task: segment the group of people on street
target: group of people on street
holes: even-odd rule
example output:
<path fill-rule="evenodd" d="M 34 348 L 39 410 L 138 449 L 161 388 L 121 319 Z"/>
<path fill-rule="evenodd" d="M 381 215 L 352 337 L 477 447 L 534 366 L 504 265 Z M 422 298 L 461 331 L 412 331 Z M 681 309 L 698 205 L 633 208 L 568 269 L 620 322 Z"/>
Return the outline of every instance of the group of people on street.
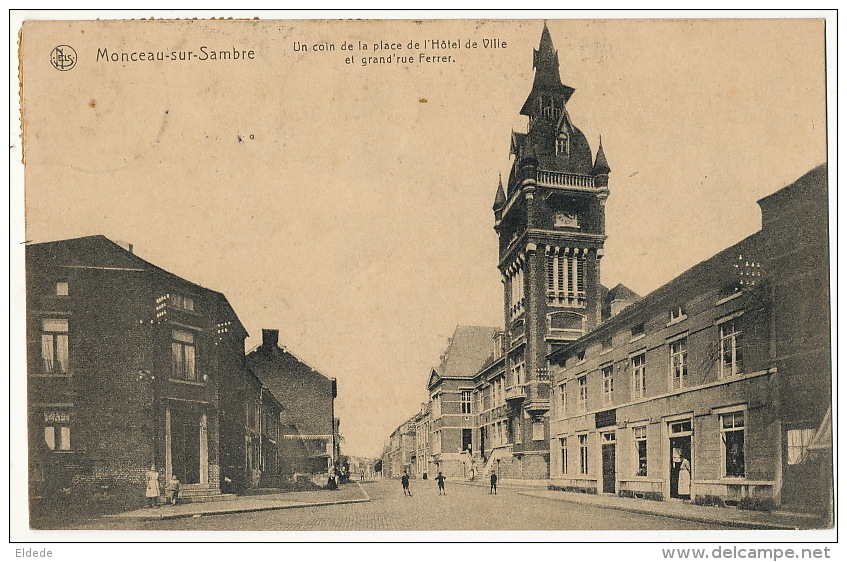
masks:
<path fill-rule="evenodd" d="M 405 471 L 401 478 L 401 482 L 404 496 L 411 496 L 409 474 Z M 446 495 L 445 486 L 445 482 L 446 478 L 441 471 L 439 472 L 435 479 L 439 490 L 439 495 Z M 498 477 L 493 471 L 490 476 L 490 494 L 496 495 L 497 491 L 497 483 Z M 423 478 L 427 478 L 425 474 Z"/>
<path fill-rule="evenodd" d="M 159 507 L 160 486 L 159 481 L 160 475 L 154 463 L 150 467 L 146 474 L 146 486 L 145 495 L 147 499 L 149 507 Z M 166 501 L 172 505 L 177 505 L 180 488 L 180 481 L 176 475 L 172 475 L 166 486 Z"/>

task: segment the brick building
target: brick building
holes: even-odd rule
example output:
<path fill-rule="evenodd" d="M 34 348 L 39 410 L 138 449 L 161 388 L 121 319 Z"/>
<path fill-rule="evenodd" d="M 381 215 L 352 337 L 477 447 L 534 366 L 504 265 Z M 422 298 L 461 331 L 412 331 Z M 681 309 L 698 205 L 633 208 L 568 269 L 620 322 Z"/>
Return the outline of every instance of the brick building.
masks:
<path fill-rule="evenodd" d="M 763 229 L 694 267 L 621 311 L 580 338 L 549 354 L 554 401 L 551 419 L 552 483 L 567 489 L 653 499 L 690 498 L 700 503 L 743 502 L 754 504 L 828 505 L 832 483 L 824 460 L 815 460 L 805 451 L 818 434 L 826 435 L 831 383 L 829 320 L 827 170 L 823 165 L 760 202 Z"/>
<path fill-rule="evenodd" d="M 143 502 L 145 470 L 154 462 L 160 470 L 162 485 L 173 473 L 182 481 L 184 497 L 220 494 L 222 458 L 237 471 L 245 452 L 244 394 L 233 390 L 249 384 L 250 376 L 244 366 L 244 340 L 248 334 L 224 295 L 202 287 L 155 266 L 101 235 L 30 245 L 26 247 L 28 418 L 31 493 L 35 497 L 103 491 Z"/>
<path fill-rule="evenodd" d="M 279 449 L 281 474 L 287 477 L 297 474 L 324 474 L 339 461 L 340 451 L 339 423 L 334 411 L 334 400 L 337 395 L 336 379 L 328 377 L 313 368 L 280 345 L 278 330 L 264 329 L 262 344 L 246 355 L 246 363 L 282 406 Z"/>
<path fill-rule="evenodd" d="M 441 357 L 440 366 L 431 370 L 427 386 L 430 396 L 430 448 L 434 472 L 442 471 L 448 477 L 468 477 L 473 467 L 473 434 L 476 427 L 476 421 L 473 415 L 474 376 L 491 355 L 493 335 L 497 333 L 497 328 L 474 326 L 458 326 Z"/>

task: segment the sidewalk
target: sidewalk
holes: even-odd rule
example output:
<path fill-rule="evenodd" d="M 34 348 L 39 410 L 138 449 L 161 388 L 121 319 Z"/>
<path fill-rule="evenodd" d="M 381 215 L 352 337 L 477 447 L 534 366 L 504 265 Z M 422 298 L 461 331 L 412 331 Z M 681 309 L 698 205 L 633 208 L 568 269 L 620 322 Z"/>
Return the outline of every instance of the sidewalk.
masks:
<path fill-rule="evenodd" d="M 700 506 L 680 501 L 654 501 L 606 495 L 599 495 L 547 490 L 545 481 L 499 481 L 498 488 L 512 490 L 522 495 L 641 514 L 667 517 L 689 521 L 723 525 L 736 528 L 782 530 L 827 528 L 826 522 L 818 515 L 782 511 L 762 512 L 743 510 L 732 507 L 718 507 Z M 471 482 L 465 481 L 456 483 L 485 488 L 489 487 L 487 482 Z"/>
<path fill-rule="evenodd" d="M 175 506 L 166 505 L 156 508 L 145 508 L 104 516 L 110 518 L 116 518 L 142 520 L 161 520 L 271 510 L 368 502 L 370 498 L 358 482 L 343 485 L 337 490 L 321 490 L 241 496 L 231 500 L 179 504 Z"/>

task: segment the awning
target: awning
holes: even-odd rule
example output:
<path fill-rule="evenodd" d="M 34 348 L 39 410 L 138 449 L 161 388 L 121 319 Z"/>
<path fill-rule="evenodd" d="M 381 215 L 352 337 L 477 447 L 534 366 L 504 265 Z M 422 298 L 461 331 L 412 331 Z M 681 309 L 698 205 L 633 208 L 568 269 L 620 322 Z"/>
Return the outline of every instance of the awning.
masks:
<path fill-rule="evenodd" d="M 827 411 L 821 423 L 807 449 L 809 454 L 815 456 L 822 454 L 831 453 L 832 449 L 832 432 L 831 405 Z"/>

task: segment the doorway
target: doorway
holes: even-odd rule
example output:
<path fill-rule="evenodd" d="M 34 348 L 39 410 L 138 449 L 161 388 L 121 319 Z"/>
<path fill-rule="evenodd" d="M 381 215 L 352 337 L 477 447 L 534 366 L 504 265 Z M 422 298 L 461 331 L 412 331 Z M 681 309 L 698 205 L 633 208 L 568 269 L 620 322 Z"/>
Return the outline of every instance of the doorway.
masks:
<path fill-rule="evenodd" d="M 603 493 L 616 494 L 616 443 L 615 432 L 606 432 L 601 434 L 602 446 L 602 473 L 603 475 L 602 488 Z"/>
<path fill-rule="evenodd" d="M 184 408 L 177 407 L 169 409 L 168 424 L 170 451 L 170 473 L 174 475 L 184 484 L 196 484 L 201 483 L 203 469 L 207 463 L 204 457 L 206 453 L 203 441 L 205 436 L 203 424 L 203 416 L 193 408 Z"/>
<path fill-rule="evenodd" d="M 691 461 L 692 425 L 690 420 L 669 423 L 670 437 L 669 441 L 670 469 L 670 497 L 678 499 L 690 499 L 692 479 L 693 474 Z"/>

